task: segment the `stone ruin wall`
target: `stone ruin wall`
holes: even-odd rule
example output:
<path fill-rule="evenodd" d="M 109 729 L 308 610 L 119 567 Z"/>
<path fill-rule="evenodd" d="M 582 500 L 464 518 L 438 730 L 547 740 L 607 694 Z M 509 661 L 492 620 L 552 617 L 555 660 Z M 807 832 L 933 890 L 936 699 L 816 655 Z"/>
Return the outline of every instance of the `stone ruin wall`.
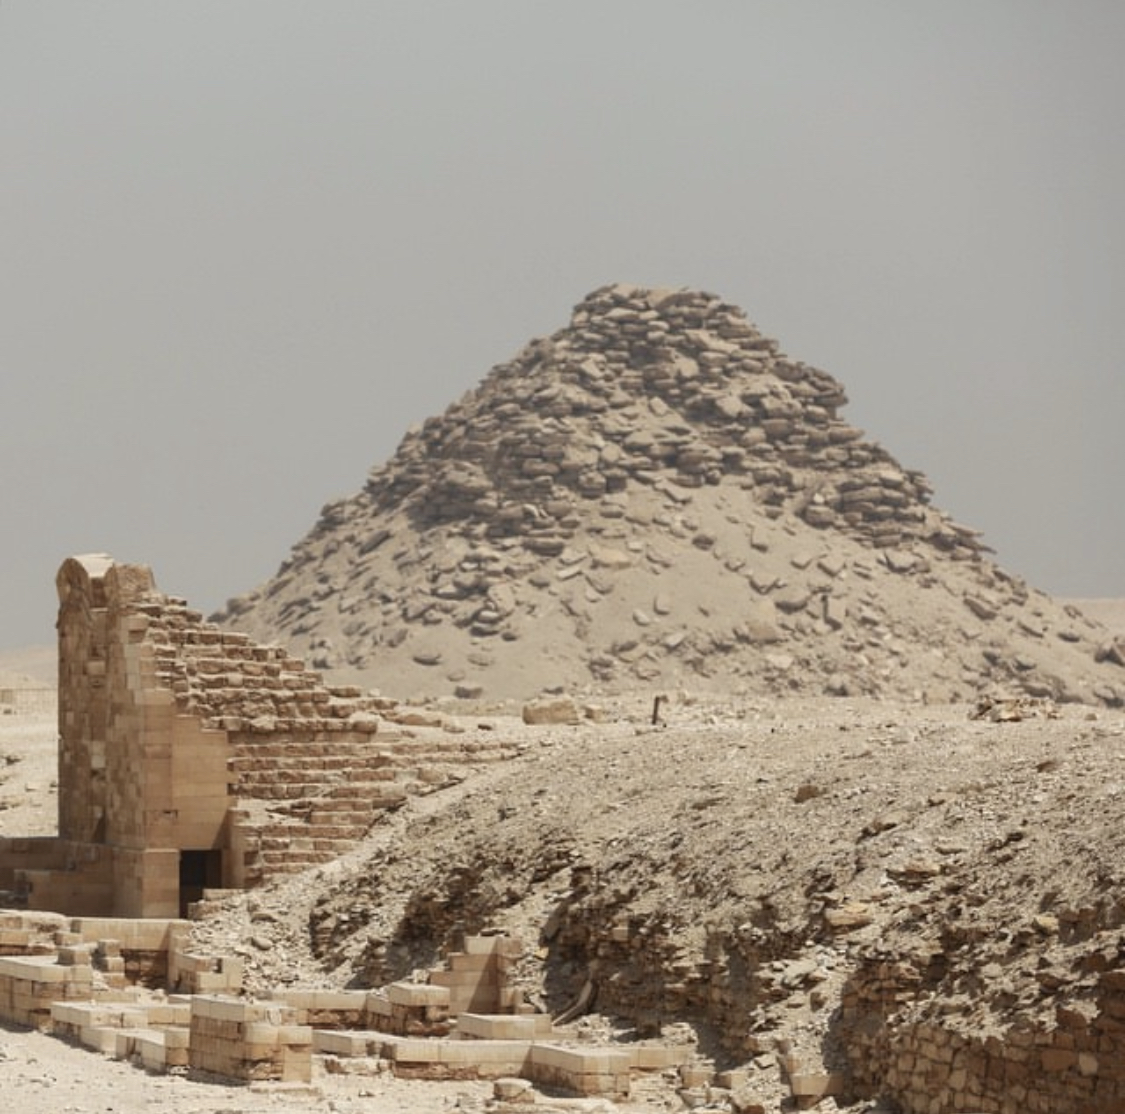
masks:
<path fill-rule="evenodd" d="M 160 685 L 146 618 L 138 602 L 156 596 L 150 570 L 97 558 L 66 561 L 58 574 L 60 671 L 59 838 L 81 862 L 81 847 L 110 848 L 112 894 L 85 896 L 97 908 L 120 915 L 175 915 L 180 907 L 180 851 L 220 847 L 228 804 L 226 763 L 220 739 L 207 733 L 194 717 L 178 717 L 174 696 Z M 39 901 L 74 903 L 57 885 L 72 886 L 72 879 L 43 877 L 31 879 Z"/>
<path fill-rule="evenodd" d="M 395 732 L 378 733 L 386 703 L 363 697 L 358 689 L 328 686 L 280 647 L 257 645 L 245 634 L 222 631 L 180 600 L 157 592 L 150 570 L 97 555 L 69 558 L 59 570 L 59 838 L 0 840 L 0 887 L 22 892 L 30 907 L 90 915 L 177 916 L 183 911 L 180 871 L 183 852 L 212 857 L 207 885 L 239 888 L 337 857 L 367 830 L 380 808 L 400 802 L 406 790 L 396 781 Z"/>
<path fill-rule="evenodd" d="M 149 568 L 116 563 L 103 554 L 68 558 L 58 571 L 59 715 L 58 837 L 0 839 L 0 889 L 31 908 L 89 915 L 179 917 L 204 888 L 250 888 L 277 876 L 333 860 L 353 847 L 385 809 L 464 776 L 466 768 L 510 756 L 512 744 L 471 742 L 452 737 L 416 739 L 393 722 L 411 717 L 391 700 L 364 695 L 357 686 L 328 685 L 280 646 L 257 644 L 245 633 L 222 630 L 178 598 L 159 593 Z M 191 888 L 180 876 L 186 858 L 193 858 Z"/>
<path fill-rule="evenodd" d="M 521 1038 L 547 1049 L 554 1034 L 548 1016 L 520 1016 L 518 988 L 507 981 L 522 947 L 500 936 L 465 939 L 465 953 L 449 955 L 449 970 L 431 972 L 427 983 L 395 983 L 376 991 L 280 991 L 270 1005 L 237 999 L 241 964 L 192 954 L 185 921 L 81 919 L 6 913 L 0 919 L 0 964 L 0 1016 L 17 1024 L 39 1027 L 122 1058 L 141 1058 L 139 1025 L 152 1045 L 151 1071 L 189 1065 L 237 1079 L 308 1080 L 312 1053 L 369 1056 L 377 1043 L 400 1078 L 476 1078 L 515 1074 L 590 1094 L 628 1094 L 630 1070 L 679 1068 L 685 1086 L 727 1086 L 747 1077 L 747 1069 L 720 1069 L 689 1046 L 614 1045 L 620 1073 L 609 1079 L 601 1062 L 606 1050 L 588 1047 L 582 1064 L 543 1062 L 524 1061 L 524 1051 L 495 1039 L 479 1045 L 464 1037 Z M 943 977 L 940 956 L 917 957 L 867 950 L 843 990 L 829 1035 L 846 1056 L 846 1067 L 816 1065 L 782 1054 L 778 1063 L 801 1110 L 828 1094 L 846 1102 L 879 1096 L 907 1114 L 952 1114 L 967 1110 L 1004 1114 L 1115 1114 L 1125 1109 L 1125 968 L 1096 971 L 1090 997 L 1057 1005 L 1051 1017 L 970 1032 L 928 995 Z M 660 958 L 619 982 L 605 981 L 595 1007 L 673 1010 L 663 1021 L 701 1020 L 724 1026 L 731 1062 L 746 1063 L 758 1050 L 747 1003 L 769 995 L 768 979 L 755 986 L 734 979 L 733 939 L 710 939 L 705 961 L 689 961 L 661 943 L 659 922 L 621 919 L 588 939 L 610 974 L 630 951 Z M 128 993 L 141 983 L 196 996 L 172 1008 L 167 998 Z M 448 1041 L 452 1019 L 466 1009 L 487 1026 L 478 1032 L 458 1022 L 461 1039 Z M 1111 959 L 1104 938 L 1094 940 L 1081 962 L 1088 969 Z M 752 955 L 759 970 L 770 958 L 765 947 Z M 95 970 L 108 988 L 94 989 Z"/>
<path fill-rule="evenodd" d="M 1117 1114 L 1125 1113 L 1125 936 L 1085 924 L 1077 912 L 1069 929 L 1086 938 L 1074 961 L 1077 971 L 1094 972 L 1081 989 L 1041 965 L 1040 1003 L 1037 1011 L 1022 1002 L 984 1024 L 959 1019 L 957 996 L 945 983 L 942 952 L 924 958 L 896 955 L 872 946 L 861 947 L 838 999 L 824 1001 L 826 1047 L 834 1049 L 832 1063 L 780 1060 L 791 1079 L 806 1076 L 841 1098 L 890 1098 L 907 1114 L 952 1114 L 966 1110 L 1005 1114 Z M 547 966 L 568 975 L 546 989 L 562 1002 L 572 999 L 583 979 L 593 983 L 592 1009 L 632 1020 L 641 1036 L 658 1034 L 662 1025 L 688 1020 L 704 1024 L 716 1034 L 727 1060 L 739 1064 L 774 1048 L 770 1016 L 795 991 L 788 966 L 815 927 L 792 935 L 748 923 L 736 929 L 707 929 L 700 949 L 683 947 L 684 928 L 669 911 L 639 914 L 623 902 L 587 896 L 579 885 L 573 898 L 543 931 L 552 955 Z M 850 926 L 843 921 L 838 935 L 845 938 Z"/>
<path fill-rule="evenodd" d="M 898 1101 L 909 1114 L 950 1114 L 967 1109 L 1007 1114 L 1117 1114 L 1125 1110 L 1125 966 L 1099 974 L 1091 999 L 1056 1005 L 1051 1018 L 1038 1023 L 1017 1017 L 1006 1025 L 984 1033 L 940 1017 L 940 1011 L 919 1017 L 926 979 L 923 965 L 908 957 L 870 955 L 854 974 L 843 995 L 840 1028 L 855 1090 L 862 1095 L 882 1095 Z"/>
<path fill-rule="evenodd" d="M 242 961 L 190 951 L 189 923 L 180 920 L 76 918 L 0 910 L 0 1022 L 33 1028 L 156 1073 L 191 1070 L 237 1082 L 310 1083 L 317 1055 L 327 1071 L 390 1072 L 403 1079 L 498 1079 L 517 1076 L 580 1094 L 626 1096 L 633 1070 L 660 1070 L 682 1062 L 684 1049 L 646 1048 L 634 1055 L 606 1047 L 567 1048 L 547 1015 L 524 1012 L 509 973 L 523 949 L 518 939 L 495 936 L 462 938 L 462 949 L 446 955 L 447 967 L 427 971 L 425 981 L 399 981 L 379 988 L 335 991 L 276 988 L 262 1000 L 241 995 Z"/>

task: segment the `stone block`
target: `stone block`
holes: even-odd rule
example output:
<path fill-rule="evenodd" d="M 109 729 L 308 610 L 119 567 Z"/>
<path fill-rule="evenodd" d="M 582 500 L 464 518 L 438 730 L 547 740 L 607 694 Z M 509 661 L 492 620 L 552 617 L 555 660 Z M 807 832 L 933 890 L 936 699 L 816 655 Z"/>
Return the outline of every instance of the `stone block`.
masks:
<path fill-rule="evenodd" d="M 312 1030 L 310 1026 L 295 1024 L 283 1024 L 277 1030 L 277 1043 L 290 1049 L 303 1048 L 307 1046 L 311 1048 L 312 1044 Z"/>
<path fill-rule="evenodd" d="M 180 971 L 191 973 L 213 971 L 216 962 L 214 957 L 176 951 L 172 959 L 176 967 Z"/>
<path fill-rule="evenodd" d="M 384 1046 L 384 1053 L 392 1062 L 417 1064 L 438 1063 L 439 1055 L 434 1046 L 439 1042 L 424 1039 L 395 1037 L 388 1037 Z"/>
<path fill-rule="evenodd" d="M 484 1075 L 499 1074 L 517 1074 L 522 1070 L 528 1058 L 531 1042 L 502 1040 L 476 1040 L 472 1041 L 438 1040 L 432 1042 L 436 1047 L 438 1061 L 443 1064 L 465 1067 L 474 1067 Z"/>
<path fill-rule="evenodd" d="M 335 1055 L 345 1057 L 372 1057 L 380 1055 L 386 1038 L 383 1034 L 372 1031 L 350 1030 L 328 1030 L 314 1029 L 312 1034 L 313 1040 L 313 1050 L 318 1053 Z"/>
<path fill-rule="evenodd" d="M 502 955 L 513 958 L 517 958 L 523 955 L 523 946 L 521 941 L 515 938 L 506 936 L 465 936 L 461 950 L 465 955 L 482 956 Z"/>
<path fill-rule="evenodd" d="M 134 1029 L 113 1029 L 115 1047 L 111 1054 L 116 1058 L 122 1060 L 128 1060 L 138 1054 L 138 1042 L 146 1036 L 150 1035 L 150 1031 Z"/>
<path fill-rule="evenodd" d="M 232 998 L 204 995 L 197 995 L 192 999 L 191 1016 L 193 1022 L 197 1019 L 207 1019 L 215 1021 L 242 1024 L 267 1020 L 272 1012 L 280 1024 L 281 1016 L 281 1008 L 275 1005 L 271 1006 L 263 1003 L 252 1003 Z"/>
<path fill-rule="evenodd" d="M 601 1049 L 591 1050 L 572 1048 L 550 1044 L 535 1044 L 532 1049 L 533 1064 L 559 1068 L 579 1074 L 584 1073 L 607 1072 L 613 1070 L 628 1071 L 630 1058 L 627 1052 Z"/>
<path fill-rule="evenodd" d="M 789 1083 L 792 1094 L 798 1098 L 817 1098 L 841 1093 L 844 1086 L 844 1076 L 840 1073 L 817 1073 L 800 1072 L 789 1075 Z"/>
<path fill-rule="evenodd" d="M 432 1006 L 450 1006 L 450 992 L 448 986 L 403 982 L 391 983 L 386 989 L 387 1000 L 394 1005 L 427 1007 Z"/>
<path fill-rule="evenodd" d="M 710 1065 L 697 1063 L 685 1063 L 679 1066 L 680 1079 L 684 1087 L 690 1089 L 705 1088 L 713 1082 L 714 1070 Z"/>
<path fill-rule="evenodd" d="M 94 944 L 73 944 L 59 947 L 56 952 L 58 962 L 60 966 L 84 966 L 92 963 Z"/>
<path fill-rule="evenodd" d="M 369 1016 L 376 1017 L 390 1017 L 393 1007 L 389 999 L 383 995 L 372 992 L 367 995 L 366 1004 L 366 1011 Z"/>
<path fill-rule="evenodd" d="M 695 1055 L 695 1048 L 689 1045 L 632 1045 L 627 1048 L 631 1066 L 641 1071 L 660 1071 L 677 1067 L 685 1063 Z"/>
<path fill-rule="evenodd" d="M 57 1028 L 69 1027 L 78 1028 L 85 1026 L 110 1024 L 111 1011 L 108 1007 L 92 1002 L 78 1002 L 56 1001 L 51 1004 L 50 1009 L 51 1020 Z"/>
<path fill-rule="evenodd" d="M 133 1056 L 139 1059 L 146 1070 L 157 1072 L 165 1071 L 170 1066 L 168 1061 L 165 1034 L 153 1031 L 138 1031 L 133 1041 Z"/>
<path fill-rule="evenodd" d="M 226 990 L 237 990 L 241 980 L 233 980 L 224 972 L 202 971 L 194 975 L 190 981 L 196 991 L 200 993 L 218 992 Z"/>
<path fill-rule="evenodd" d="M 577 706 L 573 700 L 567 697 L 535 700 L 522 708 L 522 718 L 524 723 L 530 725 L 577 725 L 581 719 Z"/>
<path fill-rule="evenodd" d="M 278 1026 L 267 1022 L 255 1021 L 247 1023 L 242 1032 L 242 1038 L 248 1046 L 260 1046 L 264 1048 L 273 1049 L 280 1043 L 280 1030 Z"/>
<path fill-rule="evenodd" d="M 473 1039 L 474 1043 L 483 1040 L 527 1040 L 542 1039 L 552 1033 L 551 1017 L 547 1014 L 512 1015 L 504 1014 L 498 1015 L 463 1013 L 458 1016 L 456 1024 L 456 1036 Z"/>
<path fill-rule="evenodd" d="M 63 984 L 68 981 L 70 969 L 58 966 L 53 955 L 49 957 L 0 957 L 0 976 L 23 982 L 32 983 Z"/>
<path fill-rule="evenodd" d="M 83 1027 L 78 1033 L 77 1039 L 85 1047 L 108 1056 L 115 1057 L 117 1053 L 117 1039 L 121 1030 L 117 1026 L 95 1027 Z"/>
<path fill-rule="evenodd" d="M 431 986 L 461 991 L 472 990 L 479 987 L 490 986 L 495 992 L 498 988 L 498 983 L 493 972 L 487 970 L 471 969 L 465 970 L 458 970 L 436 971 L 431 974 Z"/>

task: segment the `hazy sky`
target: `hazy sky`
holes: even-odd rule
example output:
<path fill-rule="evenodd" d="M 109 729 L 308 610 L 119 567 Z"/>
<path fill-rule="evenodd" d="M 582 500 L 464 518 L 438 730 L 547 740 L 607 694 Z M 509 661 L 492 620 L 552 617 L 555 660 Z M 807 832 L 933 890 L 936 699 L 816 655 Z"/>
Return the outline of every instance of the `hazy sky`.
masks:
<path fill-rule="evenodd" d="M 789 353 L 842 379 L 852 401 L 843 415 L 935 483 L 935 503 L 983 532 L 1005 567 L 1056 595 L 1125 596 L 1125 310 L 1125 6 L 1118 0 L 904 0 L 667 2 L 660 0 L 377 2 L 373 0 L 0 0 L 0 532 L 0 649 L 53 641 L 55 571 L 66 555 L 97 550 L 154 567 L 160 587 L 207 612 L 269 577 L 329 499 L 356 491 L 412 423 L 441 411 L 528 340 L 566 325 L 573 304 L 605 282 L 701 287 L 736 303 Z"/>

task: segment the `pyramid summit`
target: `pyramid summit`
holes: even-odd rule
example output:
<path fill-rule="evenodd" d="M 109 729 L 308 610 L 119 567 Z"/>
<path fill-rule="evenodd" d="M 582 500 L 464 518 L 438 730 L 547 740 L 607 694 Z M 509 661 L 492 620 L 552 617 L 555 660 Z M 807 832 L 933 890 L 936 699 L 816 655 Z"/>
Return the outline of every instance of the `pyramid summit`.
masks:
<path fill-rule="evenodd" d="M 1097 626 L 992 563 L 978 535 L 932 505 L 929 483 L 839 416 L 847 395 L 833 376 L 787 356 L 735 306 L 710 293 L 616 285 L 599 288 L 577 304 L 566 328 L 531 342 L 443 413 L 408 431 L 391 460 L 375 467 L 359 493 L 330 503 L 267 584 L 228 603 L 217 622 L 285 643 L 320 668 L 403 695 L 524 698 L 546 688 L 630 690 L 661 687 L 970 699 L 991 688 L 1013 688 L 1033 696 L 1119 703 L 1125 694 L 1122 653 Z"/>

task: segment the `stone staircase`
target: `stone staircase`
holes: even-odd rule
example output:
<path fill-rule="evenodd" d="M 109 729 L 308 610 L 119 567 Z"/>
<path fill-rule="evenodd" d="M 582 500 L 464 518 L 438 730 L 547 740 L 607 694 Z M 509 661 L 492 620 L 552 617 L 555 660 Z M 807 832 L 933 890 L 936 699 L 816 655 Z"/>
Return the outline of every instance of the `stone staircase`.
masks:
<path fill-rule="evenodd" d="M 231 795 L 238 801 L 231 814 L 245 850 L 246 885 L 257 885 L 270 876 L 294 873 L 334 860 L 352 849 L 385 811 L 400 806 L 409 796 L 425 794 L 462 781 L 475 768 L 510 758 L 519 751 L 515 744 L 492 739 L 381 728 L 378 733 L 358 740 L 310 736 L 285 740 L 247 735 L 235 742 L 228 762 Z"/>

